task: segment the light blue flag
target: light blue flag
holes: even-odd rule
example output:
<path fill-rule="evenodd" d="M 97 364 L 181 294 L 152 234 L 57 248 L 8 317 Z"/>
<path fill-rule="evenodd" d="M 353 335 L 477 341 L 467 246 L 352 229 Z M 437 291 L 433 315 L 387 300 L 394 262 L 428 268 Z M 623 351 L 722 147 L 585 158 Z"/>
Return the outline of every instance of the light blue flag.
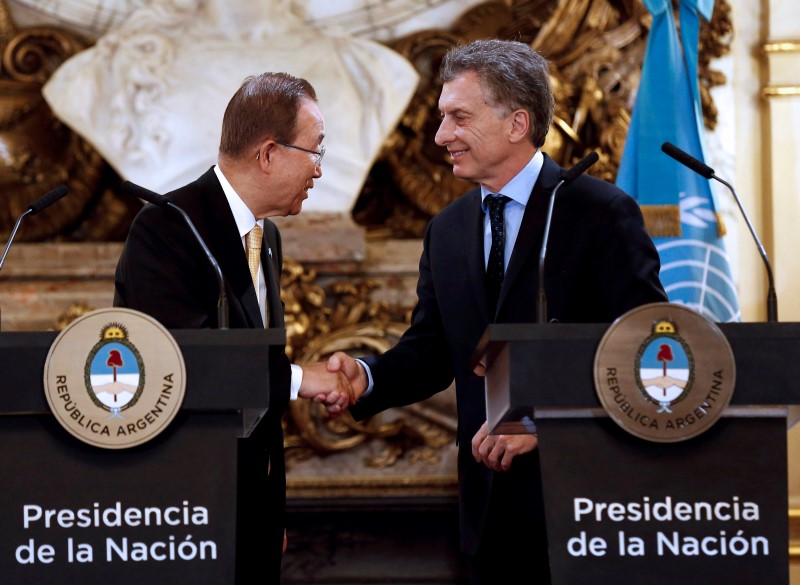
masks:
<path fill-rule="evenodd" d="M 688 306 L 715 322 L 741 321 L 737 296 L 721 234 L 723 233 L 709 181 L 663 153 L 660 148 L 665 141 L 672 143 L 701 161 L 705 160 L 703 153 L 703 124 L 697 72 L 700 16 L 708 21 L 713 10 L 713 0 L 681 0 L 679 11 L 681 33 L 677 32 L 671 0 L 643 0 L 653 17 L 636 101 L 617 178 L 617 185 L 635 198 L 641 207 L 649 230 L 659 251 L 662 264 L 660 276 L 670 300 Z"/>

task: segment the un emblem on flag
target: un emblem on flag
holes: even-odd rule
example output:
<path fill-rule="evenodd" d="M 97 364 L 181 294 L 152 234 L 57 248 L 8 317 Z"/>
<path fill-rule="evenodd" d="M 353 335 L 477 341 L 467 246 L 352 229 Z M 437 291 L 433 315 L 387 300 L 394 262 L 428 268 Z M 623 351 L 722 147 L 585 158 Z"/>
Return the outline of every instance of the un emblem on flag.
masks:
<path fill-rule="evenodd" d="M 167 329 L 150 316 L 130 309 L 110 308 L 93 311 L 75 320 L 58 335 L 51 346 L 45 363 L 44 380 L 45 393 L 50 408 L 57 421 L 70 433 L 81 441 L 99 447 L 111 449 L 130 448 L 147 442 L 163 431 L 177 415 L 184 399 L 186 378 L 185 365 L 179 346 Z"/>
<path fill-rule="evenodd" d="M 646 440 L 661 442 L 674 442 L 689 439 L 705 431 L 716 422 L 730 402 L 735 384 L 735 365 L 732 351 L 725 337 L 715 324 L 685 306 L 671 303 L 654 303 L 631 310 L 614 322 L 602 338 L 595 356 L 594 371 L 595 387 L 601 404 L 611 419 L 628 432 Z"/>

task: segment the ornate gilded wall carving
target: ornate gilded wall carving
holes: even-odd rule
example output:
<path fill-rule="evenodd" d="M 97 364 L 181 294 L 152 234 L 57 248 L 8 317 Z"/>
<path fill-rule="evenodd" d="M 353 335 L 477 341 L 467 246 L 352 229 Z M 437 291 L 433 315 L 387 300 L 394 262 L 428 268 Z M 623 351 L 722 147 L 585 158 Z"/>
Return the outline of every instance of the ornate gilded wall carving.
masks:
<path fill-rule="evenodd" d="M 18 30 L 10 18 L 6 5 L 0 1 L 0 240 L 6 240 L 18 217 L 32 201 L 61 184 L 68 184 L 70 196 L 58 202 L 58 212 L 32 216 L 22 225 L 18 240 L 37 241 L 71 239 L 98 239 L 95 235 L 108 233 L 105 227 L 124 214 L 105 192 L 102 183 L 107 166 L 92 146 L 55 118 L 42 96 L 41 88 L 60 64 L 86 46 L 85 41 L 63 30 L 41 27 Z M 86 214 L 98 210 L 99 221 L 85 222 Z"/>
<path fill-rule="evenodd" d="M 373 300 L 369 294 L 379 283 L 371 279 L 335 280 L 323 286 L 317 283 L 316 273 L 293 261 L 286 260 L 282 280 L 282 296 L 286 309 L 288 351 L 295 364 L 323 360 L 336 351 L 343 351 L 358 356 L 383 353 L 395 344 L 406 327 L 410 317 L 410 307 L 400 307 Z M 377 418 L 358 424 L 348 415 L 331 420 L 321 407 L 308 401 L 292 402 L 290 415 L 286 420 L 286 444 L 290 460 L 303 460 L 316 454 L 327 454 L 345 451 L 372 439 L 382 439 L 387 447 L 366 463 L 371 467 L 391 466 L 404 451 L 411 450 L 417 458 L 436 457 L 432 450 L 452 442 L 455 429 L 454 413 L 439 402 L 415 405 L 408 410 L 413 416 L 386 423 Z"/>

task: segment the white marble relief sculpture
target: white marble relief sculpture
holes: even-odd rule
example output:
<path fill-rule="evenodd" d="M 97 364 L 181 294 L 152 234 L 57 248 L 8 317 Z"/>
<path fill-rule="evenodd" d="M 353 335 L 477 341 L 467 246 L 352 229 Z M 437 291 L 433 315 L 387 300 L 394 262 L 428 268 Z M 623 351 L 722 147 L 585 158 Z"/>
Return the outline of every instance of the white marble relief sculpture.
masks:
<path fill-rule="evenodd" d="M 304 205 L 304 211 L 349 212 L 384 141 L 404 111 L 419 79 L 411 64 L 384 45 L 368 39 L 313 28 L 293 15 L 288 1 L 261 2 L 221 0 L 155 0 L 133 10 L 123 23 L 101 36 L 95 45 L 65 62 L 44 86 L 43 94 L 56 115 L 93 144 L 123 178 L 162 193 L 197 178 L 216 160 L 221 120 L 227 101 L 246 76 L 264 71 L 286 71 L 309 80 L 315 86 L 326 121 L 326 149 L 323 176 Z"/>

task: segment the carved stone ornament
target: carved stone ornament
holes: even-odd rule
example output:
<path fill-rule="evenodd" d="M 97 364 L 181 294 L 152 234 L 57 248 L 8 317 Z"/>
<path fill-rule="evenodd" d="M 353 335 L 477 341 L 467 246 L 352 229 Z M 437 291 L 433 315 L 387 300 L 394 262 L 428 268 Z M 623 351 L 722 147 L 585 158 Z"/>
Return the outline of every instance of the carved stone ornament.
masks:
<path fill-rule="evenodd" d="M 6 240 L 20 214 L 36 199 L 63 183 L 69 187 L 69 196 L 58 202 L 58 212 L 36 215 L 27 219 L 18 236 L 20 240 L 37 241 L 57 238 L 61 234 L 72 230 L 94 197 L 99 186 L 104 162 L 90 145 L 55 118 L 41 95 L 41 87 L 62 62 L 85 47 L 84 41 L 67 32 L 53 28 L 40 27 L 17 30 L 4 2 L 0 0 L 0 172 L 0 240 Z"/>

